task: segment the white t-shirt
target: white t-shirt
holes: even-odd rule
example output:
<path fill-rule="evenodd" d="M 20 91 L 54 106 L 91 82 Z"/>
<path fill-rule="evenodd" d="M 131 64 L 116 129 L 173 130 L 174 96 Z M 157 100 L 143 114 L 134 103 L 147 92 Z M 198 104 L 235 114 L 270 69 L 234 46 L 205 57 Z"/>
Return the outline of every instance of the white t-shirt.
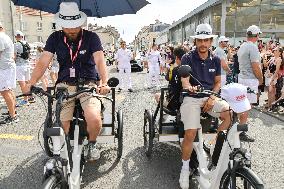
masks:
<path fill-rule="evenodd" d="M 117 52 L 115 56 L 115 58 L 118 62 L 119 67 L 121 65 L 130 65 L 131 55 L 131 51 L 127 49 L 124 49 L 120 48 Z"/>
<path fill-rule="evenodd" d="M 4 33 L 5 32 L 0 32 L 0 69 L 4 70 L 6 69 L 15 68 L 15 63 L 13 58 L 14 56 L 14 46 L 12 41 L 9 36 Z"/>
<path fill-rule="evenodd" d="M 218 57 L 222 60 L 222 59 L 226 61 L 224 62 L 227 62 L 227 53 L 226 55 L 225 50 L 220 47 L 217 47 L 214 52 L 214 55 Z M 226 73 L 224 69 L 222 67 L 221 71 L 221 75 L 226 75 Z"/>
<path fill-rule="evenodd" d="M 23 46 L 20 42 L 16 42 L 14 45 L 14 50 L 16 54 L 16 61 L 15 61 L 17 66 L 29 66 L 29 61 L 22 58 L 20 56 L 23 52 Z M 20 41 L 24 44 L 28 43 L 25 41 L 24 41 Z"/>
<path fill-rule="evenodd" d="M 152 50 L 148 55 L 148 59 L 147 57 L 149 64 L 149 66 L 159 66 L 159 62 L 163 61 L 162 60 L 161 56 L 159 51 L 154 51 Z"/>
<path fill-rule="evenodd" d="M 238 56 L 239 68 L 240 72 L 239 74 L 239 78 L 246 79 L 257 79 L 254 74 L 252 68 L 252 62 L 258 62 L 260 65 L 261 60 L 260 53 L 258 49 L 257 45 L 251 42 L 246 42 L 241 45 L 239 50 L 238 52 Z"/>

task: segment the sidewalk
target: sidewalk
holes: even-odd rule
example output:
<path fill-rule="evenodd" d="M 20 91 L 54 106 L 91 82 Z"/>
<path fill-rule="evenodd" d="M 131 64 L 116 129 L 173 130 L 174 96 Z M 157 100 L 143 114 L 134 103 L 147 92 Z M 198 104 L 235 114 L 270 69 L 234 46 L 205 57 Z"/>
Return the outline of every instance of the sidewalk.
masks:
<path fill-rule="evenodd" d="M 268 111 L 264 109 L 265 99 L 267 99 L 267 92 L 263 92 L 260 97 L 260 99 L 259 106 L 254 106 L 253 109 L 254 109 L 265 114 L 275 118 L 279 120 L 284 122 L 284 113 L 281 114 L 277 112 L 268 112 Z"/>

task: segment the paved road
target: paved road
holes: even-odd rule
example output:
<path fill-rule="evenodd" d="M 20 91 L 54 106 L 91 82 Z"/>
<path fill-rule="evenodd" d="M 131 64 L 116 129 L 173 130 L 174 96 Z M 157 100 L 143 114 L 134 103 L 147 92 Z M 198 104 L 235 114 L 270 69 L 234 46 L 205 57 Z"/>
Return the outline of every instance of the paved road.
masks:
<path fill-rule="evenodd" d="M 84 185 L 81 187 L 85 189 L 97 188 L 110 189 L 110 188 L 129 189 L 141 189 L 139 188 L 156 189 L 160 188 L 167 189 L 171 189 L 178 188 L 178 181 L 180 168 L 181 164 L 179 148 L 160 143 L 155 145 L 152 159 L 148 160 L 144 155 L 142 134 L 143 120 L 143 113 L 144 109 L 155 109 L 155 104 L 153 97 L 154 91 L 150 91 L 143 89 L 145 73 L 133 73 L 134 93 L 122 92 L 117 95 L 118 107 L 122 109 L 124 113 L 124 150 L 122 159 L 118 162 L 116 160 L 116 145 L 106 145 L 102 146 L 102 157 L 94 164 L 87 163 L 83 178 Z M 39 188 L 41 182 L 44 162 L 47 158 L 40 146 L 38 142 L 38 131 L 44 119 L 45 111 L 44 105 L 38 100 L 35 104 L 22 108 L 18 110 L 21 121 L 17 124 L 0 126 L 0 189 L 35 189 Z M 256 142 L 251 145 L 253 157 L 253 169 L 260 177 L 264 181 L 266 188 L 272 189 L 280 189 L 284 187 L 284 123 L 276 119 L 252 109 L 250 123 L 250 130 L 249 134 L 256 138 Z M 191 188 L 197 188 L 193 181 Z"/>

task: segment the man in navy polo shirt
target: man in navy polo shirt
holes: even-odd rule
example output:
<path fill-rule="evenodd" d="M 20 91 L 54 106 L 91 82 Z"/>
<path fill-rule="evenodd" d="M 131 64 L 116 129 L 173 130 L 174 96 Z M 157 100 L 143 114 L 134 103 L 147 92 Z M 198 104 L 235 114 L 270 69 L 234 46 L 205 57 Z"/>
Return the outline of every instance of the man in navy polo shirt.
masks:
<path fill-rule="evenodd" d="M 74 2 L 62 2 L 60 5 L 60 10 L 55 16 L 56 24 L 62 27 L 62 31 L 57 31 L 50 35 L 46 43 L 46 45 L 37 65 L 34 70 L 30 81 L 30 85 L 35 85 L 42 76 L 52 60 L 55 53 L 59 64 L 59 69 L 58 78 L 56 86 L 64 87 L 68 88 L 68 92 L 76 92 L 79 79 L 84 81 L 84 85 L 94 86 L 97 78 L 96 67 L 98 71 L 101 79 L 101 85 L 99 87 L 100 94 L 106 94 L 111 90 L 107 85 L 108 79 L 102 46 L 98 35 L 92 32 L 82 29 L 82 25 L 86 22 L 87 18 L 86 14 L 80 11 L 77 4 Z M 94 160 L 99 158 L 100 154 L 96 147 L 96 139 L 100 132 L 102 125 L 100 110 L 100 102 L 90 94 L 85 94 L 79 97 L 87 124 L 87 130 L 89 134 L 90 152 L 90 160 Z M 73 118 L 73 114 L 75 105 L 75 99 L 71 99 L 63 103 L 65 103 L 60 115 L 63 127 L 66 134 L 69 132 L 70 122 Z"/>
<path fill-rule="evenodd" d="M 229 104 L 223 100 L 219 99 L 212 95 L 213 96 L 200 98 L 188 97 L 184 97 L 184 99 L 180 109 L 181 115 L 181 119 L 184 124 L 185 133 L 182 145 L 182 160 L 183 164 L 179 179 L 180 187 L 183 189 L 189 188 L 189 177 L 192 173 L 189 167 L 189 163 L 193 147 L 193 143 L 198 129 L 201 127 L 200 122 L 201 107 L 203 107 L 203 111 L 208 113 L 213 116 L 219 118 L 223 121 L 217 130 L 224 130 L 228 128 L 230 124 Z M 213 38 L 217 36 L 212 35 L 212 27 L 208 24 L 199 24 L 197 27 L 195 36 L 191 36 L 195 41 L 196 46 L 195 50 L 183 56 L 181 64 L 184 65 L 189 65 L 192 69 L 192 76 L 194 77 L 181 78 L 183 89 L 187 89 L 191 91 L 196 91 L 196 86 L 201 85 L 195 80 L 197 79 L 206 90 L 211 90 L 217 93 L 219 92 L 221 85 L 221 62 L 219 58 L 215 56 L 208 50 L 212 46 Z"/>

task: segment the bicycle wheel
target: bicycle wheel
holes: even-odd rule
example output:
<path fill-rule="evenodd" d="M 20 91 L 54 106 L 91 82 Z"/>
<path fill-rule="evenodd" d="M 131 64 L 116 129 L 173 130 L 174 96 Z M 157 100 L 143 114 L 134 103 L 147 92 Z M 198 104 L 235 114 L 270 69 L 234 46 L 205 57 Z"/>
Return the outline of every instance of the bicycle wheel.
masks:
<path fill-rule="evenodd" d="M 236 170 L 236 189 L 264 189 L 264 187 L 263 183 L 257 175 L 251 170 L 245 167 L 244 167 Z M 222 177 L 219 189 L 233 189 L 232 186 L 232 181 L 229 173 L 226 171 Z"/>
<path fill-rule="evenodd" d="M 52 175 L 48 177 L 44 182 L 42 186 L 42 189 L 66 189 L 69 187 L 65 185 L 60 178 L 61 177 L 54 176 L 56 175 Z"/>
<path fill-rule="evenodd" d="M 117 125 L 118 123 L 117 133 L 118 145 L 117 158 L 120 159 L 122 155 L 123 149 L 123 115 L 122 110 L 119 110 L 117 113 Z"/>
<path fill-rule="evenodd" d="M 144 127 L 143 132 L 144 142 L 145 152 L 147 157 L 151 157 L 152 153 L 154 135 L 154 127 L 152 121 L 152 114 L 147 110 L 145 110 L 144 117 Z"/>

